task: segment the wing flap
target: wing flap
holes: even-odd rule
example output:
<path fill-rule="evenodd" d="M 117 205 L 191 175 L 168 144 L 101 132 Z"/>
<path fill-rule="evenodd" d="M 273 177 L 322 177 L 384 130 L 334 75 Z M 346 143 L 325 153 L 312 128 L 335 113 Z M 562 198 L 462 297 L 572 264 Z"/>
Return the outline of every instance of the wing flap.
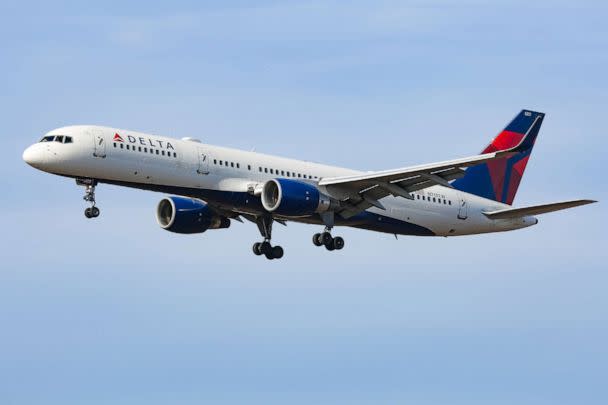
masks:
<path fill-rule="evenodd" d="M 500 219 L 517 218 L 525 216 L 542 214 L 580 206 L 598 202 L 594 200 L 573 200 L 571 201 L 566 201 L 526 207 L 505 209 L 489 212 L 482 212 L 485 216 L 491 219 Z"/>

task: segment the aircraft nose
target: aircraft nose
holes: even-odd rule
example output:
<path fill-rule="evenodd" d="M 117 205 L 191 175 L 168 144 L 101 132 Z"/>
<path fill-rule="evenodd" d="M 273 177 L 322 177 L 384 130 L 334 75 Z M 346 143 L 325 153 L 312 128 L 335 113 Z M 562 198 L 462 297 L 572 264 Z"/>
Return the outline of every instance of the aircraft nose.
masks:
<path fill-rule="evenodd" d="M 25 162 L 29 165 L 35 167 L 39 167 L 43 164 L 43 160 L 44 156 L 43 151 L 36 145 L 32 145 L 26 149 L 23 153 L 22 157 Z"/>

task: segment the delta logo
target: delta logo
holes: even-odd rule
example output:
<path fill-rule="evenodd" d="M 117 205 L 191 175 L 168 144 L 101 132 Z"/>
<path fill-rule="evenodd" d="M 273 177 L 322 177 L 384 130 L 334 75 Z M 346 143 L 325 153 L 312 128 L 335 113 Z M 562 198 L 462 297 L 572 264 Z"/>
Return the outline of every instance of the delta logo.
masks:
<path fill-rule="evenodd" d="M 153 148 L 157 148 L 171 150 L 176 150 L 170 142 L 161 140 L 141 137 L 135 137 L 131 135 L 126 136 L 127 141 L 131 144 L 138 144 L 144 146 L 148 146 Z M 120 142 L 124 143 L 125 141 L 122 136 L 117 133 L 116 132 L 113 138 L 113 142 Z"/>

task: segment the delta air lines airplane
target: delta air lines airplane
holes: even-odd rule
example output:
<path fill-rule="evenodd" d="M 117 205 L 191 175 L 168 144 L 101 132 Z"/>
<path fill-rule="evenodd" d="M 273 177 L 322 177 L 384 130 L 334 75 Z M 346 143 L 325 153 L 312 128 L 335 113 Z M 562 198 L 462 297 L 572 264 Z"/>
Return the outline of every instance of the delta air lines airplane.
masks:
<path fill-rule="evenodd" d="M 155 211 L 160 228 L 180 234 L 191 234 L 229 227 L 232 221 L 246 219 L 258 225 L 263 241 L 253 244 L 253 253 L 277 260 L 283 256 L 283 248 L 271 245 L 272 224 L 293 221 L 323 226 L 325 231 L 313 234 L 312 242 L 330 251 L 342 249 L 345 243 L 343 238 L 330 234 L 334 226 L 348 226 L 399 235 L 434 236 L 455 236 L 515 230 L 537 224 L 536 215 L 596 202 L 592 200 L 577 200 L 514 208 L 513 202 L 544 117 L 544 113 L 522 110 L 479 155 L 458 159 L 389 170 L 366 172 L 209 145 L 192 138 L 175 139 L 108 127 L 92 126 L 70 126 L 52 130 L 23 152 L 23 158 L 26 163 L 42 171 L 75 179 L 77 184 L 85 187 L 84 200 L 92 205 L 84 211 L 87 218 L 96 218 L 100 213 L 95 197 L 96 185 L 103 183 L 154 191 L 173 195 L 161 199 Z"/>

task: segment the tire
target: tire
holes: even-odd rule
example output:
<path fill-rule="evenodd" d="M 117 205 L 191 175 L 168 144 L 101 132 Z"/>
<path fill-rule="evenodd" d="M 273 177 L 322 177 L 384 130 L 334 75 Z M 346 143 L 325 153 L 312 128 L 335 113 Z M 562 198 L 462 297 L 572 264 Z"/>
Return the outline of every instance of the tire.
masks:
<path fill-rule="evenodd" d="M 84 210 L 84 214 L 86 218 L 92 218 L 92 213 L 91 208 L 87 208 Z"/>
<path fill-rule="evenodd" d="M 331 244 L 325 245 L 325 247 L 328 251 L 332 251 L 336 249 L 335 248 L 332 242 Z"/>
<path fill-rule="evenodd" d="M 259 242 L 257 242 L 253 244 L 253 252 L 256 256 L 260 256 L 262 253 L 260 249 L 261 245 L 261 243 Z"/>
<path fill-rule="evenodd" d="M 343 238 L 338 236 L 339 237 L 335 237 L 333 241 L 333 246 L 336 250 L 340 250 L 343 248 L 345 243 Z"/>
<path fill-rule="evenodd" d="M 272 247 L 270 243 L 266 241 L 261 243 L 259 248 L 260 252 L 268 257 L 268 255 L 272 255 Z"/>
<path fill-rule="evenodd" d="M 321 240 L 321 234 L 319 233 L 315 233 L 312 238 L 313 244 L 318 247 L 323 245 L 323 243 Z"/>
<path fill-rule="evenodd" d="M 282 247 L 280 246 L 276 246 L 272 248 L 272 255 L 274 259 L 279 259 L 283 257 L 284 253 L 284 251 Z"/>
<path fill-rule="evenodd" d="M 99 208 L 95 207 L 92 207 L 91 210 L 92 217 L 95 218 L 99 216 L 100 215 L 100 211 Z"/>
<path fill-rule="evenodd" d="M 322 242 L 326 247 L 333 244 L 333 239 L 330 233 L 328 232 L 323 232 L 320 239 Z"/>
<path fill-rule="evenodd" d="M 274 257 L 272 253 L 272 249 L 271 251 L 264 254 L 267 259 L 269 260 L 273 260 L 274 258 Z"/>

